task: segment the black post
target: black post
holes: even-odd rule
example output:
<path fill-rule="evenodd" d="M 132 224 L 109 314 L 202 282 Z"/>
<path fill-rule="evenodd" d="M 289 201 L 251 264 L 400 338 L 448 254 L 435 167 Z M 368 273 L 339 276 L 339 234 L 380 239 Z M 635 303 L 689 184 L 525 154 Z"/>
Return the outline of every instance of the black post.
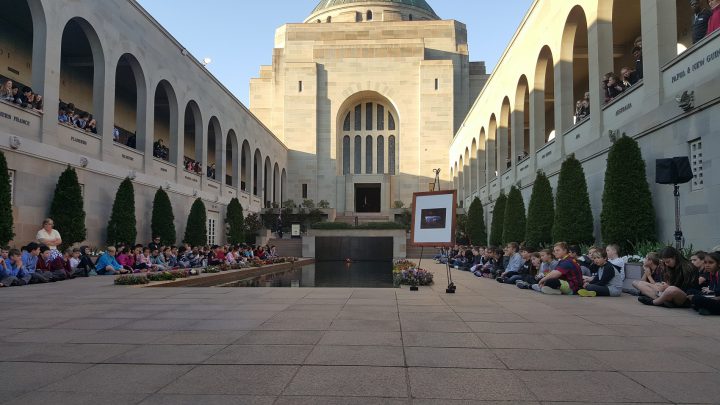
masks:
<path fill-rule="evenodd" d="M 680 250 L 683 245 L 683 233 L 681 227 L 681 222 L 680 199 L 680 186 L 677 184 L 674 185 L 675 209 L 675 228 L 676 228 L 674 236 L 675 238 L 676 249 Z"/>

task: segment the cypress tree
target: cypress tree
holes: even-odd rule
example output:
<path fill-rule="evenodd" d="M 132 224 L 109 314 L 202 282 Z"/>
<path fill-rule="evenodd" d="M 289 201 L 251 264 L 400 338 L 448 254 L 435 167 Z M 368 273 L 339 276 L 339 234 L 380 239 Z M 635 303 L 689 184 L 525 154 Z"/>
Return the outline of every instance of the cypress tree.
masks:
<path fill-rule="evenodd" d="M 528 209 L 528 213 L 526 233 L 526 243 L 528 246 L 539 247 L 548 246 L 553 243 L 552 231 L 554 216 L 554 201 L 552 188 L 546 175 L 542 171 L 538 171 L 534 184 Z"/>
<path fill-rule="evenodd" d="M 60 175 L 54 194 L 50 209 L 49 217 L 53 219 L 55 227 L 61 235 L 63 243 L 60 247 L 61 251 L 77 243 L 84 241 L 87 235 L 85 223 L 86 215 L 84 209 L 84 204 L 81 189 L 76 171 L 72 167 L 68 166 L 64 172 Z"/>
<path fill-rule="evenodd" d="M 499 246 L 503 245 L 503 225 L 507 198 L 503 190 L 501 192 L 496 202 L 493 213 L 492 218 L 490 237 L 489 243 L 493 246 Z"/>
<path fill-rule="evenodd" d="M 185 233 L 184 242 L 189 244 L 192 246 L 202 246 L 207 244 L 207 215 L 205 206 L 201 198 L 197 198 L 193 204 L 189 213 Z"/>
<path fill-rule="evenodd" d="M 172 205 L 168 195 L 162 188 L 159 188 L 156 193 L 154 198 L 151 222 L 151 230 L 152 236 L 159 236 L 161 240 L 161 244 L 167 246 L 176 244 L 177 239 L 176 230 L 174 224 L 174 217 Z"/>
<path fill-rule="evenodd" d="M 229 226 L 228 229 L 228 241 L 232 244 L 239 244 L 245 242 L 244 229 L 244 219 L 243 208 L 238 199 L 234 197 L 227 206 L 226 222 Z"/>
<path fill-rule="evenodd" d="M 107 243 L 110 245 L 116 245 L 122 243 L 128 245 L 134 245 L 137 236 L 135 210 L 134 189 L 130 179 L 126 178 L 119 186 L 113 205 L 107 231 Z"/>
<path fill-rule="evenodd" d="M 525 240 L 526 224 L 526 217 L 524 201 L 521 192 L 516 186 L 512 186 L 508 196 L 505 208 L 503 224 L 503 242 L 505 243 L 514 242 L 521 243 Z"/>
<path fill-rule="evenodd" d="M 647 181 L 645 164 L 638 143 L 632 138 L 623 135 L 611 148 L 608 157 L 604 190 L 602 200 L 603 206 L 600 218 L 603 242 L 609 244 L 619 244 L 624 252 L 630 252 L 635 244 L 640 242 L 656 241 L 656 232 L 655 215 L 651 192 Z"/>
<path fill-rule="evenodd" d="M 471 244 L 476 245 L 483 245 L 487 243 L 488 239 L 486 227 L 484 219 L 484 213 L 481 201 L 476 197 L 472 202 L 469 208 L 467 218 L 467 233 Z"/>
<path fill-rule="evenodd" d="M 581 163 L 572 155 L 562 164 L 559 178 L 556 199 L 556 206 L 553 230 L 553 237 L 555 241 L 562 241 L 574 244 L 591 244 L 595 242 L 593 218 L 585 175 Z"/>
<path fill-rule="evenodd" d="M 14 236 L 13 223 L 13 216 L 11 200 L 11 190 L 9 174 L 7 163 L 4 153 L 0 150 L 0 245 L 6 246 L 10 240 L 12 240 Z"/>

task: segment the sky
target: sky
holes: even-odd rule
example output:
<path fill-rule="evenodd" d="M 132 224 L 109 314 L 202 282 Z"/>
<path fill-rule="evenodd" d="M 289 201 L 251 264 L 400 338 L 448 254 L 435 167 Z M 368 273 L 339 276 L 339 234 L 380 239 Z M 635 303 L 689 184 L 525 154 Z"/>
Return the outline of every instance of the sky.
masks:
<path fill-rule="evenodd" d="M 261 65 L 271 65 L 275 29 L 286 23 L 301 23 L 310 13 L 320 0 L 206 0 L 199 2 L 195 0 L 137 0 L 144 8 L 199 60 L 209 58 L 213 61 L 207 67 L 241 102 L 248 106 L 250 79 L 258 76 Z M 455 19 L 467 25 L 471 61 L 485 61 L 489 72 L 494 68 L 533 0 L 427 0 L 442 19 Z"/>

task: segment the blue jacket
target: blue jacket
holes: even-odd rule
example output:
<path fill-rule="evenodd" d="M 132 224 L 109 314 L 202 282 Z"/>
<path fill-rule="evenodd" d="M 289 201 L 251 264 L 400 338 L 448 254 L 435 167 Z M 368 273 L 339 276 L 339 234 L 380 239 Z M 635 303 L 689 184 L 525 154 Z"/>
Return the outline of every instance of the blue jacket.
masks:
<path fill-rule="evenodd" d="M 19 268 L 14 264 L 9 264 L 7 267 L 8 271 L 9 269 L 9 273 L 8 275 L 13 277 L 22 278 L 26 276 L 26 273 L 24 267 Z"/>
<path fill-rule="evenodd" d="M 22 251 L 22 259 L 25 272 L 30 274 L 35 273 L 37 265 L 38 260 L 38 256 L 34 256 L 26 251 Z"/>
<path fill-rule="evenodd" d="M 507 272 L 519 272 L 522 267 L 524 264 L 522 257 L 519 253 L 515 253 L 514 255 L 510 257 L 510 261 L 505 270 Z"/>
<path fill-rule="evenodd" d="M 96 265 L 96 271 L 100 271 L 104 269 L 108 266 L 110 266 L 115 270 L 121 270 L 122 266 L 118 263 L 114 256 L 112 256 L 108 253 L 104 253 L 103 255 L 98 258 Z"/>

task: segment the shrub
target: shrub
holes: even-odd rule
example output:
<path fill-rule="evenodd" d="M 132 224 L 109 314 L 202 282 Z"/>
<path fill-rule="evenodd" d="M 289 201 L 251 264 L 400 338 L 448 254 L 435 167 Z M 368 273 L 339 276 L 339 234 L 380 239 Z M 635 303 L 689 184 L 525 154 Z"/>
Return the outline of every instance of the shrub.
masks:
<path fill-rule="evenodd" d="M 525 240 L 526 224 L 526 217 L 524 201 L 520 190 L 514 185 L 511 189 L 507 199 L 504 216 L 503 227 L 503 243 L 513 242 L 521 243 Z"/>
<path fill-rule="evenodd" d="M 246 242 L 254 244 L 257 235 L 262 226 L 262 223 L 260 217 L 257 213 L 251 213 L 246 216 L 244 223 L 245 227 L 245 238 Z"/>
<path fill-rule="evenodd" d="M 323 209 L 329 209 L 330 207 L 330 203 L 326 200 L 321 200 L 318 204 L 318 208 Z"/>
<path fill-rule="evenodd" d="M 197 198 L 193 204 L 189 213 L 185 232 L 184 241 L 192 246 L 199 246 L 207 244 L 207 215 L 205 206 L 201 198 Z"/>
<path fill-rule="evenodd" d="M 282 203 L 283 208 L 289 209 L 293 209 L 297 208 L 297 206 L 294 200 L 290 199 Z"/>
<path fill-rule="evenodd" d="M 4 153 L 0 150 L 0 245 L 5 246 L 14 237 L 13 220 L 13 215 L 11 201 L 11 190 L 9 174 L 7 163 Z"/>
<path fill-rule="evenodd" d="M 534 184 L 528 210 L 526 233 L 525 241 L 528 246 L 539 247 L 548 246 L 553 243 L 552 230 L 554 218 L 554 200 L 552 188 L 547 177 L 542 171 L 538 171 Z"/>
<path fill-rule="evenodd" d="M 393 202 L 393 208 L 396 209 L 400 209 L 404 208 L 405 205 L 403 201 L 398 200 Z"/>
<path fill-rule="evenodd" d="M 244 219 L 243 208 L 242 206 L 237 198 L 233 198 L 227 206 L 226 218 L 226 222 L 228 225 L 228 235 L 227 235 L 229 243 L 233 244 L 237 244 L 245 242 L 244 235 Z"/>
<path fill-rule="evenodd" d="M 315 204 L 313 200 L 311 199 L 304 199 L 302 203 L 302 207 L 308 209 L 308 210 L 312 210 L 315 209 Z"/>
<path fill-rule="evenodd" d="M 572 154 L 562 165 L 559 177 L 556 199 L 556 206 L 553 229 L 553 237 L 555 241 L 563 241 L 573 244 L 590 244 L 595 243 L 593 219 L 585 175 L 581 164 Z"/>
<path fill-rule="evenodd" d="M 645 163 L 638 143 L 630 137 L 623 136 L 611 147 L 608 156 L 604 190 L 602 198 L 603 207 L 600 217 L 603 242 L 607 244 L 618 244 L 623 252 L 630 252 L 634 244 L 641 242 L 652 242 L 656 240 L 655 214 L 650 190 L 647 180 Z"/>
<path fill-rule="evenodd" d="M 87 235 L 87 231 L 85 225 L 85 216 L 84 205 L 81 188 L 78 179 L 77 173 L 72 167 L 68 166 L 64 172 L 60 175 L 54 194 L 50 209 L 49 217 L 54 221 L 55 227 L 61 235 L 63 242 L 60 247 L 61 251 L 77 243 L 84 241 Z"/>
<path fill-rule="evenodd" d="M 137 236 L 135 210 L 134 189 L 130 179 L 126 178 L 119 186 L 112 209 L 111 217 L 108 224 L 107 235 L 107 243 L 110 245 L 124 244 L 129 246 L 134 245 Z"/>
<path fill-rule="evenodd" d="M 152 236 L 159 236 L 161 240 L 161 244 L 167 246 L 175 244 L 177 239 L 176 231 L 174 221 L 175 220 L 171 203 L 168 194 L 161 188 L 159 188 L 154 197 L 151 221 L 151 228 Z"/>
<path fill-rule="evenodd" d="M 122 275 L 117 277 L 114 281 L 114 285 L 142 285 L 149 284 L 150 280 L 145 276 L 133 275 Z"/>
<path fill-rule="evenodd" d="M 494 246 L 498 246 L 503 245 L 503 225 L 507 198 L 503 190 L 500 195 L 496 201 L 492 217 L 490 237 L 489 243 Z"/>
<path fill-rule="evenodd" d="M 484 219 L 484 212 L 482 204 L 479 198 L 476 197 L 471 204 L 468 211 L 466 229 L 471 244 L 478 245 L 482 245 L 486 244 L 488 239 L 486 227 Z"/>
<path fill-rule="evenodd" d="M 338 230 L 351 229 L 354 227 L 348 223 L 340 222 L 321 222 L 312 225 L 310 228 L 320 230 Z"/>

